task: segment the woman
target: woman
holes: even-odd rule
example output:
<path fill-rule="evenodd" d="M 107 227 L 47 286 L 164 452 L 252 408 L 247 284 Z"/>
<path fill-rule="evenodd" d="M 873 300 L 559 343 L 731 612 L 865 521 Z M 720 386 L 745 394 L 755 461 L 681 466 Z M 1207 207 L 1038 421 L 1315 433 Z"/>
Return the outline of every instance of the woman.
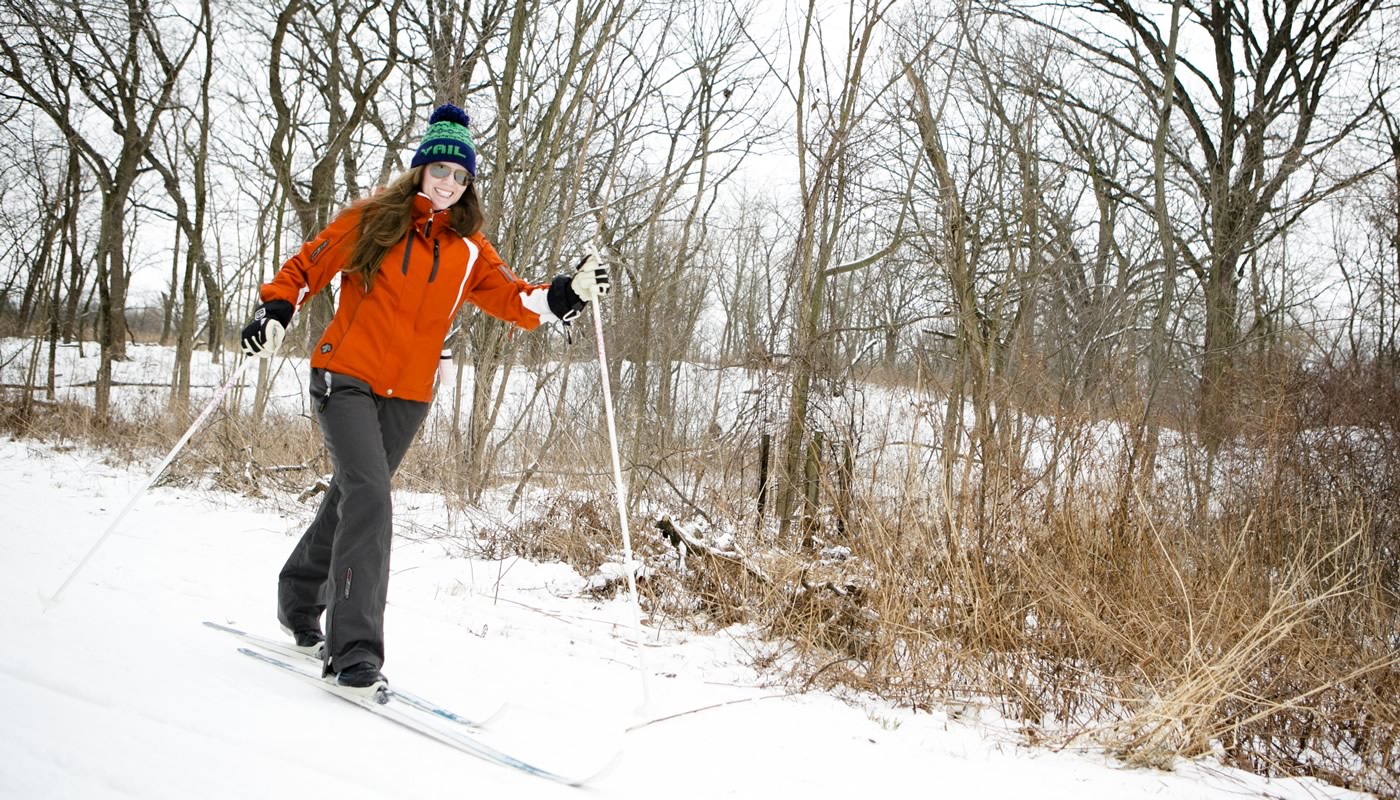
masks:
<path fill-rule="evenodd" d="M 528 331 L 543 322 L 576 318 L 586 303 L 605 296 L 609 283 L 605 265 L 594 256 L 585 258 L 573 277 L 557 276 L 551 284 L 530 284 L 513 275 L 481 233 L 482 213 L 475 189 L 476 155 L 465 113 L 449 103 L 438 108 L 407 172 L 372 197 L 353 203 L 283 265 L 272 281 L 261 286 L 261 303 L 242 335 L 243 350 L 265 358 L 277 349 L 297 307 L 341 274 L 338 311 L 312 352 L 310 392 L 335 474 L 316 515 L 279 574 L 278 619 L 302 649 L 321 647 L 325 674 L 344 686 L 373 691 L 385 685 L 383 632 L 392 530 L 390 479 L 427 414 L 443 343 L 458 309 L 465 302 Z M 324 637 L 319 623 L 323 611 L 327 620 Z"/>

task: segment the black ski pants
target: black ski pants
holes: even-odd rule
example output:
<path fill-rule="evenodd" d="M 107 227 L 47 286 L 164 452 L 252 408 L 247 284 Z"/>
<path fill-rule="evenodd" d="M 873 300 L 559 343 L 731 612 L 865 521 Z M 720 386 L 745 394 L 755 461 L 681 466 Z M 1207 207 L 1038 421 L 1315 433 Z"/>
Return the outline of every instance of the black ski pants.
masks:
<path fill-rule="evenodd" d="M 326 613 L 325 671 L 329 674 L 361 662 L 384 666 L 384 623 L 392 534 L 392 508 L 390 481 L 427 414 L 430 404 L 376 396 L 365 381 L 313 368 L 310 383 L 311 399 L 335 473 L 315 516 L 288 559 L 279 576 L 278 616 L 281 623 L 294 631 L 319 628 L 319 615 Z"/>

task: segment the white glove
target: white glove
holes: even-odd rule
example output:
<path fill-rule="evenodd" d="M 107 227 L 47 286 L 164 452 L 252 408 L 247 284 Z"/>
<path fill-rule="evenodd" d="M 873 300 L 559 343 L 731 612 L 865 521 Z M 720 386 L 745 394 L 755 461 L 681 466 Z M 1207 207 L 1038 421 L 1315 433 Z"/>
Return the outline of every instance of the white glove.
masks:
<path fill-rule="evenodd" d="M 285 337 L 286 328 L 278 321 L 274 319 L 268 319 L 263 334 L 266 343 L 257 355 L 264 358 L 270 358 L 277 352 Z"/>
<path fill-rule="evenodd" d="M 570 284 L 573 291 L 584 304 L 605 298 L 610 289 L 610 279 L 607 264 L 596 251 L 590 251 L 579 263 Z"/>
<path fill-rule="evenodd" d="M 246 356 L 268 358 L 277 351 L 284 338 L 286 329 L 294 312 L 294 307 L 286 301 L 274 300 L 259 306 L 249 324 L 244 329 L 241 335 L 241 347 Z"/>

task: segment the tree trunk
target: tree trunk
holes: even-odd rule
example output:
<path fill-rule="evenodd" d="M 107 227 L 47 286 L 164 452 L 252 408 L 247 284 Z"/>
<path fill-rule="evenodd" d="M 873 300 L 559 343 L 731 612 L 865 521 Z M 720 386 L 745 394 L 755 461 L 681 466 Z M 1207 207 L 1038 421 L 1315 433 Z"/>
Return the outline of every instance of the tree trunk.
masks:
<path fill-rule="evenodd" d="M 174 321 L 176 305 L 175 299 L 180 286 L 179 275 L 179 261 L 181 231 L 178 225 L 175 232 L 175 240 L 172 248 L 171 271 L 167 292 L 163 294 L 162 327 L 159 343 L 163 347 L 169 346 L 171 333 L 174 328 Z"/>
<path fill-rule="evenodd" d="M 1238 295 L 1237 256 L 1230 252 L 1231 242 L 1225 241 L 1234 231 L 1228 226 L 1224 236 L 1217 234 L 1214 244 L 1223 250 L 1214 253 L 1205 286 L 1205 322 L 1203 364 L 1200 392 L 1200 407 L 1199 426 L 1204 445 L 1213 452 L 1233 434 L 1231 375 L 1238 336 Z M 1233 248 L 1237 253 L 1239 245 L 1233 243 Z"/>
<path fill-rule="evenodd" d="M 125 216 L 126 198 L 135 175 L 135 166 L 124 163 L 116 175 L 116 184 L 104 197 L 101 229 L 96 257 L 99 283 L 98 338 L 100 358 L 95 390 L 95 416 L 100 421 L 109 422 L 113 361 L 125 360 L 127 328 L 124 314 L 127 290 L 125 259 Z"/>

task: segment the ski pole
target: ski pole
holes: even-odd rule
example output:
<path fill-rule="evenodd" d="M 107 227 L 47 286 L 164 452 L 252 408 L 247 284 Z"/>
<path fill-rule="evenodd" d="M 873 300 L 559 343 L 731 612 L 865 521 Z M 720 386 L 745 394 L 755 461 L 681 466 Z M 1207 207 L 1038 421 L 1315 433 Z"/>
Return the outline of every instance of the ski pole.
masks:
<path fill-rule="evenodd" d="M 218 390 L 193 423 L 161 463 L 152 473 L 140 490 L 132 496 L 126 505 L 109 525 L 59 587 L 51 596 L 39 595 L 46 610 L 58 604 L 64 591 L 85 566 L 104 542 L 116 529 L 142 496 L 147 492 L 202 425 L 246 369 L 259 359 L 247 356 Z"/>
<path fill-rule="evenodd" d="M 624 569 L 627 579 L 634 645 L 637 655 L 642 687 L 642 709 L 649 705 L 649 684 L 643 652 L 644 648 L 641 634 L 640 611 L 632 549 L 627 515 L 624 484 L 620 464 L 620 458 L 611 392 L 601 314 L 600 303 L 596 301 L 592 303 L 594 330 L 596 339 L 604 408 L 608 431 L 617 507 L 623 543 Z"/>

